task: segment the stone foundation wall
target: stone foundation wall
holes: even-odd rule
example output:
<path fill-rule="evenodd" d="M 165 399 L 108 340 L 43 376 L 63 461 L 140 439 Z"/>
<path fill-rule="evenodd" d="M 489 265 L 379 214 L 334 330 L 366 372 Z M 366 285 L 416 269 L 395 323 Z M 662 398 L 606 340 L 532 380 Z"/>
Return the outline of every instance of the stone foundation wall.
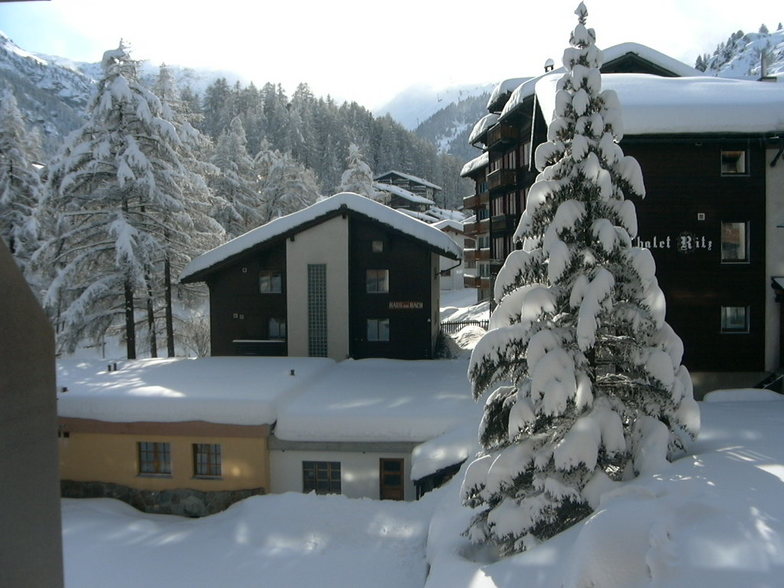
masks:
<path fill-rule="evenodd" d="M 263 488 L 228 491 L 215 491 L 207 492 L 191 489 L 182 489 L 155 491 L 141 490 L 111 483 L 61 480 L 61 496 L 65 498 L 114 498 L 122 501 L 145 513 L 162 514 L 170 514 L 188 517 L 200 517 L 210 515 L 224 510 L 234 503 L 245 498 L 266 493 Z"/>

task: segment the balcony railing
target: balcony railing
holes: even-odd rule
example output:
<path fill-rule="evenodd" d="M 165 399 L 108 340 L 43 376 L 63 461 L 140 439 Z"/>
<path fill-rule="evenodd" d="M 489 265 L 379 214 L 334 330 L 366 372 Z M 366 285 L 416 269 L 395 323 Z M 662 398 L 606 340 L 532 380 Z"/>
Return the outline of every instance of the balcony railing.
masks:
<path fill-rule="evenodd" d="M 503 187 L 514 186 L 516 183 L 516 171 L 509 169 L 499 169 L 488 174 L 488 182 L 489 190 L 492 191 Z"/>
<path fill-rule="evenodd" d="M 520 132 L 518 128 L 502 124 L 498 124 L 488 131 L 487 136 L 486 145 L 490 148 L 499 144 L 510 143 L 519 141 L 520 136 Z"/>

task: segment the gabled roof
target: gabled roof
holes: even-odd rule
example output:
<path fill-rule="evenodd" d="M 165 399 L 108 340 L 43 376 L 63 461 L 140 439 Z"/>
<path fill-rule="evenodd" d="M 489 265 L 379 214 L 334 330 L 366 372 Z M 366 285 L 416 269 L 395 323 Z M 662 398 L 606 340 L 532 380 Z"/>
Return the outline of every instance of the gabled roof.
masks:
<path fill-rule="evenodd" d="M 377 190 L 390 193 L 400 197 L 413 203 L 427 205 L 433 205 L 435 204 L 433 200 L 417 195 L 401 187 L 380 182 L 374 182 L 373 185 Z"/>
<path fill-rule="evenodd" d="M 344 192 L 325 199 L 297 212 L 276 219 L 262 226 L 252 230 L 192 260 L 180 276 L 181 282 L 194 282 L 203 281 L 212 271 L 231 264 L 235 259 L 258 247 L 275 240 L 283 239 L 340 214 L 351 214 L 372 220 L 422 243 L 440 255 L 457 260 L 462 258 L 462 250 L 447 235 L 425 223 L 365 197 L 352 193 Z"/>
<path fill-rule="evenodd" d="M 378 181 L 389 176 L 397 176 L 401 178 L 424 186 L 436 190 L 442 190 L 442 187 L 434 184 L 422 178 L 394 170 L 390 170 L 382 174 L 377 175 L 374 180 Z"/>
<path fill-rule="evenodd" d="M 643 63 L 660 75 L 670 77 L 708 77 L 704 73 L 652 48 L 636 43 L 628 42 L 612 46 L 602 50 L 603 63 L 601 68 L 602 72 L 606 70 L 616 71 L 623 60 L 632 57 L 639 63 Z M 501 112 L 499 121 L 506 118 L 526 100 L 534 95 L 535 88 L 539 80 L 555 75 L 562 76 L 565 70 L 562 66 L 551 71 L 529 79 L 518 86 L 512 93 Z M 546 122 L 551 120 L 545 117 Z"/>

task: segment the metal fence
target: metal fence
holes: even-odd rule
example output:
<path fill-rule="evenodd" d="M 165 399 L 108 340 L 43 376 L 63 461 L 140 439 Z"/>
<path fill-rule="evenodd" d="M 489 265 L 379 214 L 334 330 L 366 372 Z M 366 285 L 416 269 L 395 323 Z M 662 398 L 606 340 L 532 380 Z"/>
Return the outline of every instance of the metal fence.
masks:
<path fill-rule="evenodd" d="M 471 320 L 467 321 L 441 322 L 441 329 L 444 334 L 451 335 L 456 333 L 466 326 L 477 326 L 487 330 L 490 322 L 487 320 L 480 321 Z"/>

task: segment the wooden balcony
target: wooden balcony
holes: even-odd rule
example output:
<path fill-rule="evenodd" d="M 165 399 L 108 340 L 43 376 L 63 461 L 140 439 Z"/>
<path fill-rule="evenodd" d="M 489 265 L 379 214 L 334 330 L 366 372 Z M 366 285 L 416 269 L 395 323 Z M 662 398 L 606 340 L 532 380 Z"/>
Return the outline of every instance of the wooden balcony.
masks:
<path fill-rule="evenodd" d="M 488 182 L 489 190 L 491 191 L 514 186 L 516 183 L 516 171 L 509 169 L 499 169 L 488 174 Z"/>
<path fill-rule="evenodd" d="M 487 134 L 486 144 L 489 149 L 502 144 L 506 144 L 518 142 L 520 138 L 520 133 L 519 128 L 503 124 L 498 124 L 490 129 Z"/>
<path fill-rule="evenodd" d="M 468 248 L 463 250 L 463 262 L 469 263 L 479 261 L 490 261 L 490 248 L 478 249 L 472 248 L 470 249 Z"/>
<path fill-rule="evenodd" d="M 481 280 L 478 276 L 470 275 L 465 274 L 464 277 L 464 287 L 469 288 L 480 288 L 481 284 Z"/>
<path fill-rule="evenodd" d="M 463 231 L 466 236 L 476 236 L 478 229 L 478 222 L 465 222 L 463 226 Z"/>
<path fill-rule="evenodd" d="M 463 209 L 474 209 L 486 205 L 489 201 L 489 193 L 490 192 L 486 191 L 481 193 L 472 195 L 467 197 L 463 198 Z"/>

